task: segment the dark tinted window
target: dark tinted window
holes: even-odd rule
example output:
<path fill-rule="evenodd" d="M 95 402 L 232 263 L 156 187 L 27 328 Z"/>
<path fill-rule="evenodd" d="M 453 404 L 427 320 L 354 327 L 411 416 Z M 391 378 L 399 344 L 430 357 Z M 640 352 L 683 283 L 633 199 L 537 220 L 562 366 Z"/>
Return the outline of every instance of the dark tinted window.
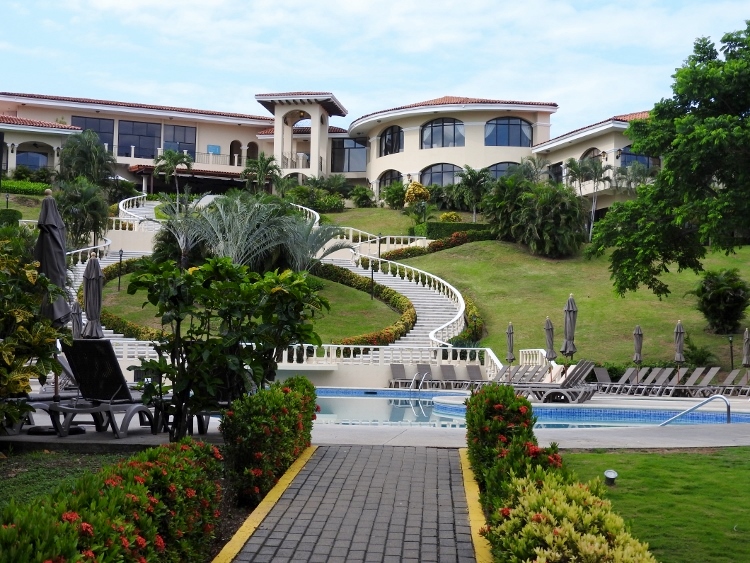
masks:
<path fill-rule="evenodd" d="M 347 172 L 362 172 L 366 171 L 367 138 L 356 138 L 354 139 L 332 139 L 331 171 L 336 173 Z"/>
<path fill-rule="evenodd" d="M 425 186 L 436 184 L 442 186 L 452 185 L 459 182 L 455 175 L 463 170 L 459 167 L 451 164 L 442 163 L 434 165 L 423 170 L 420 175 L 420 182 Z"/>
<path fill-rule="evenodd" d="M 462 122 L 452 118 L 439 118 L 428 123 L 422 127 L 422 149 L 438 148 L 443 147 L 461 147 L 465 146 L 464 124 Z"/>
<path fill-rule="evenodd" d="M 387 170 L 380 176 L 379 181 L 379 187 L 382 188 L 387 186 L 394 182 L 398 182 L 403 181 L 403 176 L 399 171 L 395 170 Z"/>
<path fill-rule="evenodd" d="M 633 153 L 630 146 L 625 146 L 621 151 L 620 159 L 621 161 L 621 166 L 626 167 L 635 162 L 639 162 L 648 168 L 660 166 L 660 158 L 651 157 L 644 155 Z"/>
<path fill-rule="evenodd" d="M 383 131 L 380 137 L 379 152 L 379 156 L 385 156 L 391 154 L 403 152 L 404 137 L 404 133 L 402 128 L 398 126 L 392 126 Z"/>
<path fill-rule="evenodd" d="M 170 149 L 179 152 L 186 151 L 195 160 L 196 142 L 196 127 L 169 125 L 164 125 L 164 140 L 163 147 L 166 151 Z"/>
<path fill-rule="evenodd" d="M 131 146 L 135 147 L 135 157 L 151 159 L 155 158 L 157 154 L 157 150 L 161 144 L 161 124 L 155 123 L 128 121 L 120 120 L 119 123 L 117 156 L 122 156 L 129 157 L 131 153 Z M 193 143 L 193 157 L 194 155 L 194 141 Z"/>
<path fill-rule="evenodd" d="M 114 143 L 114 120 L 110 119 L 76 116 L 72 116 L 72 125 L 80 128 L 83 130 L 91 130 L 98 134 L 99 139 L 102 144 L 107 144 L 109 150 L 112 151 Z"/>
<path fill-rule="evenodd" d="M 524 120 L 517 118 L 497 118 L 487 122 L 485 126 L 485 146 L 499 146 L 528 147 L 532 147 L 532 127 L 530 123 Z"/>
<path fill-rule="evenodd" d="M 514 162 L 500 162 L 489 167 L 489 170 L 492 176 L 492 177 L 496 179 L 508 175 L 508 171 L 510 167 L 518 165 Z"/>

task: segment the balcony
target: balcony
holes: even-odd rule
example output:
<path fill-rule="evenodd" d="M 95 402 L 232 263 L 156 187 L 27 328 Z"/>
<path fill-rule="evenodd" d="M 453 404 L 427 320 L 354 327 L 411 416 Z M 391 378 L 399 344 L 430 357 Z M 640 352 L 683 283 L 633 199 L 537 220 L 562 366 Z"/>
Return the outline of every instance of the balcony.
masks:
<path fill-rule="evenodd" d="M 285 170 L 294 169 L 310 169 L 310 155 L 306 153 L 297 152 L 295 153 L 283 153 L 282 156 L 281 168 Z"/>
<path fill-rule="evenodd" d="M 247 165 L 248 159 L 239 154 L 222 154 L 199 152 L 193 154 L 183 151 L 193 157 L 194 165 L 198 169 L 220 172 L 233 172 L 237 173 L 243 170 Z M 158 148 L 153 156 L 136 156 L 137 150 L 136 146 L 124 147 L 119 147 L 116 145 L 110 147 L 105 143 L 105 150 L 115 155 L 118 163 L 129 165 L 153 165 L 155 157 L 162 154 L 163 149 Z"/>

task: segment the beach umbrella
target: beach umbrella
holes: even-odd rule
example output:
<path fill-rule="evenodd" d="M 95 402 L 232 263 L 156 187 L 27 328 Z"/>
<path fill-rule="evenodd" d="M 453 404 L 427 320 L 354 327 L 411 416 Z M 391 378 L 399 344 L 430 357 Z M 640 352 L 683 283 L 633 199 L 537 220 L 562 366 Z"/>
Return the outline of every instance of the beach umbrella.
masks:
<path fill-rule="evenodd" d="M 547 317 L 545 323 L 544 329 L 546 338 L 546 343 L 545 356 L 546 360 L 551 361 L 557 358 L 557 354 L 554 348 L 554 330 L 553 325 L 549 317 Z"/>
<path fill-rule="evenodd" d="M 674 361 L 679 364 L 685 361 L 683 353 L 684 345 L 685 333 L 684 329 L 680 320 L 678 320 L 677 324 L 674 331 L 675 353 Z"/>
<path fill-rule="evenodd" d="M 513 352 L 514 344 L 514 332 L 513 327 L 511 322 L 509 322 L 508 327 L 506 331 L 507 343 L 507 350 L 506 359 L 511 365 L 515 361 L 515 357 Z"/>
<path fill-rule="evenodd" d="M 71 323 L 72 335 L 75 340 L 81 338 L 82 326 L 82 311 L 79 304 L 75 299 L 71 307 Z"/>
<path fill-rule="evenodd" d="M 634 346 L 634 350 L 633 361 L 636 365 L 640 366 L 642 362 L 642 355 L 643 333 L 640 325 L 636 325 L 636 326 L 633 332 Z"/>
<path fill-rule="evenodd" d="M 103 281 L 103 275 L 96 254 L 92 252 L 85 269 L 83 277 L 84 306 L 87 318 L 87 322 L 81 334 L 82 338 L 101 339 L 104 335 L 102 330 L 100 318 L 101 312 Z"/>
<path fill-rule="evenodd" d="M 34 250 L 34 257 L 40 264 L 39 271 L 44 274 L 55 286 L 65 289 L 67 275 L 66 254 L 66 236 L 65 227 L 54 199 L 51 195 L 51 190 L 46 190 L 46 196 L 42 201 L 42 206 L 37 224 L 39 235 Z M 65 326 L 70 319 L 71 310 L 65 298 L 61 294 L 51 302 L 47 298 L 42 306 L 42 314 L 51 320 L 54 327 L 59 328 Z"/>
<path fill-rule="evenodd" d="M 747 327 L 744 333 L 743 348 L 743 356 L 742 363 L 743 367 L 750 367 L 750 331 Z"/>
<path fill-rule="evenodd" d="M 575 330 L 576 326 L 578 308 L 577 307 L 572 293 L 571 293 L 564 308 L 564 340 L 560 351 L 563 355 L 572 359 L 573 355 L 578 351 L 574 343 Z"/>

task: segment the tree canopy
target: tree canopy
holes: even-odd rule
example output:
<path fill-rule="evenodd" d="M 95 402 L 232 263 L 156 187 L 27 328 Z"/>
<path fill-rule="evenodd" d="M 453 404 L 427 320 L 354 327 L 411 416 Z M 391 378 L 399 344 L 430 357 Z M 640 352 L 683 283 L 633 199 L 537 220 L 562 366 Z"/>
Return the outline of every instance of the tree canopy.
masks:
<path fill-rule="evenodd" d="M 607 248 L 614 248 L 610 258 L 610 268 L 615 289 L 620 294 L 646 286 L 659 296 L 668 295 L 668 287 L 659 277 L 673 268 L 700 271 L 707 249 L 731 252 L 747 237 L 750 212 L 750 61 L 750 20 L 745 30 L 724 34 L 719 50 L 707 37 L 696 40 L 693 52 L 673 76 L 672 97 L 658 102 L 650 112 L 648 119 L 632 121 L 625 134 L 633 140 L 633 152 L 662 157 L 662 168 L 653 184 L 640 187 L 634 200 L 613 205 L 606 217 L 598 224 L 588 256 L 603 255 Z"/>

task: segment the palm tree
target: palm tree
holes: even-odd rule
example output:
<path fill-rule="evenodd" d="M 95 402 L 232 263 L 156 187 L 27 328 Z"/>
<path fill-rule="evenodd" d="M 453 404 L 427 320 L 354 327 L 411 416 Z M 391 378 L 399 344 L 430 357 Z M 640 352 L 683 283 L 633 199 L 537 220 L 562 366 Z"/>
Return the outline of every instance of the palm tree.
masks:
<path fill-rule="evenodd" d="M 154 159 L 155 166 L 153 171 L 154 175 L 163 173 L 165 176 L 165 182 L 169 183 L 170 179 L 174 178 L 176 191 L 177 211 L 179 211 L 179 189 L 177 171 L 179 166 L 185 166 L 188 171 L 192 170 L 193 159 L 190 155 L 170 149 L 168 149 Z"/>
<path fill-rule="evenodd" d="M 566 174 L 565 181 L 568 186 L 576 186 L 578 189 L 578 195 L 582 197 L 582 183 L 587 180 L 587 170 L 583 160 L 578 160 L 574 158 L 569 158 L 565 163 Z"/>
<path fill-rule="evenodd" d="M 108 206 L 100 187 L 86 178 L 82 176 L 71 182 L 60 182 L 58 185 L 59 191 L 54 195 L 66 226 L 68 241 L 72 248 L 80 248 L 95 244 L 106 233 L 108 224 Z"/>
<path fill-rule="evenodd" d="M 597 204 L 597 196 L 600 183 L 611 183 L 612 177 L 606 173 L 614 169 L 610 164 L 604 165 L 600 158 L 587 158 L 582 163 L 586 172 L 586 179 L 593 182 L 593 192 L 591 213 L 588 242 L 592 240 Z"/>
<path fill-rule="evenodd" d="M 479 169 L 474 169 L 466 164 L 463 170 L 455 175 L 462 180 L 456 187 L 462 194 L 465 201 L 472 207 L 473 215 L 473 223 L 476 223 L 476 215 L 477 205 L 481 204 L 482 198 L 493 179 L 487 167 Z"/>
<path fill-rule="evenodd" d="M 259 191 L 265 191 L 265 187 L 269 182 L 273 184 L 280 175 L 281 170 L 273 155 L 267 157 L 264 152 L 260 152 L 257 159 L 249 160 L 246 167 L 239 177 L 246 180 L 246 188 L 252 193 L 256 193 Z"/>
<path fill-rule="evenodd" d="M 296 178 L 288 177 L 282 177 L 278 176 L 274 181 L 274 189 L 279 197 L 285 198 L 287 192 L 292 189 L 298 186 L 298 182 Z"/>
<path fill-rule="evenodd" d="M 162 228 L 170 233 L 176 241 L 180 250 L 180 268 L 183 270 L 187 268 L 189 260 L 189 255 L 192 249 L 202 242 L 203 233 L 201 228 L 198 210 L 199 200 L 195 200 L 191 203 L 188 201 L 181 211 L 177 202 L 168 197 L 163 195 L 161 199 L 160 211 L 167 216 L 167 220 L 161 222 Z M 185 195 L 190 194 L 186 188 Z"/>
<path fill-rule="evenodd" d="M 654 170 L 648 168 L 642 163 L 638 161 L 634 161 L 630 165 L 617 168 L 613 178 L 613 184 L 616 189 L 624 189 L 626 193 L 635 194 L 637 187 L 647 183 L 654 175 Z"/>
<path fill-rule="evenodd" d="M 60 165 L 59 180 L 71 182 L 78 177 L 83 177 L 93 183 L 101 185 L 105 184 L 115 175 L 116 159 L 112 154 L 105 150 L 99 139 L 97 133 L 91 130 L 86 130 L 79 134 L 70 135 L 60 153 Z"/>
<path fill-rule="evenodd" d="M 334 240 L 339 234 L 343 233 L 343 228 L 330 224 L 316 225 L 315 219 L 297 216 L 292 228 L 287 233 L 288 238 L 287 247 L 288 258 L 291 268 L 298 272 L 303 270 L 312 271 L 323 258 L 339 250 L 353 248 L 352 244 L 344 240 Z"/>
<path fill-rule="evenodd" d="M 550 164 L 550 161 L 540 156 L 533 156 L 529 157 L 523 157 L 517 167 L 515 167 L 517 172 L 521 174 L 526 179 L 537 184 L 549 178 L 549 173 L 548 168 Z"/>

